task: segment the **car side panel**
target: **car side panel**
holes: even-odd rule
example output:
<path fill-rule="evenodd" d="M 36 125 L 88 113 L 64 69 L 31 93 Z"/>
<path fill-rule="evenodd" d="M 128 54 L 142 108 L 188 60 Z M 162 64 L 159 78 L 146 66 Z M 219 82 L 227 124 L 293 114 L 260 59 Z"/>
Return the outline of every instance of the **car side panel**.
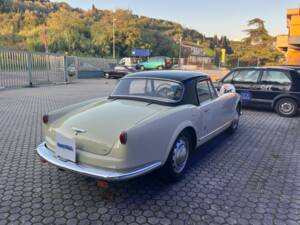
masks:
<path fill-rule="evenodd" d="M 253 104 L 254 103 L 257 105 L 265 106 L 270 107 L 272 106 L 275 99 L 281 95 L 286 93 L 287 94 L 289 93 L 290 89 L 290 85 L 281 85 L 271 84 L 267 85 L 260 82 L 262 81 L 259 81 L 257 89 L 257 94 L 253 100 Z M 260 78 L 260 80 L 262 76 L 266 71 L 270 71 L 268 70 L 263 70 Z M 289 76 L 288 72 L 284 71 L 281 72 L 283 72 L 288 76 Z"/>
<path fill-rule="evenodd" d="M 236 111 L 237 105 L 238 105 L 240 101 L 240 97 L 239 94 L 235 93 L 226 93 L 226 94 L 219 96 L 217 100 L 218 104 L 218 111 L 217 115 L 220 119 L 220 126 L 221 126 L 228 122 L 233 120 L 234 112 Z"/>
<path fill-rule="evenodd" d="M 241 95 L 242 101 L 245 105 L 254 103 L 256 99 L 258 99 L 260 94 L 259 87 L 259 82 L 260 78 L 262 75 L 262 70 L 260 69 L 255 69 L 252 71 L 256 71 L 260 74 L 256 83 L 248 83 L 246 82 L 236 83 L 233 81 L 232 83 L 235 87 L 237 92 Z"/>
<path fill-rule="evenodd" d="M 207 128 L 203 130 L 205 135 L 201 136 L 198 141 L 198 145 L 200 145 L 204 143 L 222 132 L 228 128 L 233 120 L 234 113 L 238 104 L 240 100 L 240 98 L 238 94 L 234 93 L 228 93 L 221 96 L 220 96 L 209 104 L 204 107 L 208 108 L 211 106 L 211 110 L 207 112 L 204 112 L 203 118 L 204 118 L 203 124 Z M 212 115 L 205 116 L 205 113 L 209 113 Z M 201 105 L 200 108 L 201 110 Z"/>
<path fill-rule="evenodd" d="M 294 74 L 289 74 L 285 71 L 284 71 L 288 77 L 290 77 L 291 81 L 292 81 L 291 85 L 280 85 L 272 84 L 268 85 L 260 84 L 260 95 L 256 102 L 263 104 L 269 107 L 274 108 L 277 101 L 282 98 L 291 98 L 295 100 L 299 105 L 300 108 L 300 87 L 297 92 L 297 88 L 297 80 L 296 76 L 291 76 Z M 293 73 L 293 71 L 288 72 Z"/>
<path fill-rule="evenodd" d="M 165 162 L 174 142 L 182 130 L 187 127 L 191 127 L 195 130 L 195 118 L 193 114 L 195 106 L 189 105 L 180 106 L 146 120 L 138 124 L 134 127 L 128 130 L 127 133 L 126 155 L 124 155 L 124 165 L 121 167 L 128 168 L 135 167 L 155 161 L 159 160 L 163 163 Z M 124 147 L 117 142 L 113 148 L 112 152 L 118 152 L 120 148 Z"/>
<path fill-rule="evenodd" d="M 140 64 L 140 66 L 144 66 L 146 70 L 147 69 L 155 69 L 159 67 L 160 66 L 164 66 L 164 62 L 158 61 L 156 62 L 145 62 Z"/>
<path fill-rule="evenodd" d="M 233 119 L 233 113 L 239 101 L 239 96 L 234 93 L 230 93 L 218 99 L 219 105 L 219 111 L 216 115 L 217 118 L 213 118 L 210 120 L 201 120 L 201 116 L 198 115 L 197 107 L 193 105 L 188 105 L 180 106 L 153 117 L 139 124 L 127 131 L 128 137 L 128 142 L 126 145 L 126 153 L 124 156 L 124 168 L 131 168 L 159 160 L 163 164 L 165 163 L 175 141 L 181 132 L 186 128 L 190 127 L 196 132 L 197 146 L 212 138 L 230 126 L 230 124 Z M 208 138 L 203 128 L 207 124 L 213 123 L 215 119 L 220 119 L 221 122 L 219 127 L 214 130 L 215 132 L 211 133 Z M 117 152 L 121 144 L 116 144 L 111 152 Z"/>

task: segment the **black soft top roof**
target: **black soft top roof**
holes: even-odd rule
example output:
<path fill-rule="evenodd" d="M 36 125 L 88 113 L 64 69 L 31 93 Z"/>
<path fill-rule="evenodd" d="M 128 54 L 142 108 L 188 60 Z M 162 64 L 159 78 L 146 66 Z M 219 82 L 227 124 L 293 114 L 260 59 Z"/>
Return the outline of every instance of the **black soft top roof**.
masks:
<path fill-rule="evenodd" d="M 173 80 L 181 82 L 183 82 L 187 80 L 199 78 L 207 78 L 208 76 L 204 74 L 197 72 L 188 71 L 180 70 L 164 70 L 162 71 L 149 71 L 133 73 L 129 75 L 128 75 L 124 78 L 151 78 L 164 79 Z"/>

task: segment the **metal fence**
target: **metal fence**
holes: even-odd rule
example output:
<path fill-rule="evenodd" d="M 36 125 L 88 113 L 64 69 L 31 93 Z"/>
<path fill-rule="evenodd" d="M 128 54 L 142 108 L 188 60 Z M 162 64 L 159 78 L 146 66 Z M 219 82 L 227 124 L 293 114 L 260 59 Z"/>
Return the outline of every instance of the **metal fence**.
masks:
<path fill-rule="evenodd" d="M 0 87 L 9 88 L 21 87 L 53 83 L 69 82 L 78 77 L 78 71 L 82 70 L 95 71 L 102 71 L 111 67 L 117 62 L 113 59 L 94 58 L 90 58 L 71 56 L 67 56 L 55 54 L 35 53 L 22 51 L 0 50 Z M 72 71 L 72 78 L 70 75 Z"/>
<path fill-rule="evenodd" d="M 88 57 L 77 57 L 77 63 L 78 69 L 79 71 L 90 70 L 103 70 L 113 68 L 117 62 L 115 59 L 96 58 Z"/>

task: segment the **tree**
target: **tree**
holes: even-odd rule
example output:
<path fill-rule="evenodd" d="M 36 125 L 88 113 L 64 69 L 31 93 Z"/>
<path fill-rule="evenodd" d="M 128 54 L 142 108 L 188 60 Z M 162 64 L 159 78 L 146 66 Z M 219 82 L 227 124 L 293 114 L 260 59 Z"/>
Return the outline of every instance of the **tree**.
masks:
<path fill-rule="evenodd" d="M 151 49 L 151 54 L 155 56 L 159 55 L 160 56 L 178 57 L 179 49 L 179 45 L 175 43 L 172 39 L 167 37 L 163 35 L 159 32 L 155 32 L 147 31 L 142 33 L 142 37 L 141 46 Z"/>
<path fill-rule="evenodd" d="M 268 32 L 265 27 L 265 23 L 262 19 L 258 18 L 256 18 L 249 21 L 248 20 L 248 25 L 249 27 L 253 27 L 254 25 L 254 28 L 251 28 L 244 31 L 247 33 L 248 37 L 247 37 L 243 40 L 249 44 L 255 45 L 270 41 L 271 37 L 272 38 L 268 33 Z"/>
<path fill-rule="evenodd" d="M 118 10 L 114 13 L 108 12 L 102 15 L 101 21 L 94 23 L 91 27 L 91 36 L 93 45 L 95 48 L 97 53 L 102 56 L 105 55 L 112 55 L 113 31 L 113 23 L 115 23 L 115 33 L 116 53 L 120 56 L 130 55 L 131 50 L 136 47 L 137 47 L 141 37 L 141 33 L 137 26 L 137 22 L 130 11 L 126 10 Z"/>
<path fill-rule="evenodd" d="M 230 62 L 229 62 L 232 66 L 236 66 L 237 61 L 240 61 L 240 66 L 259 65 L 270 65 L 277 64 L 283 56 L 274 46 L 275 38 L 269 35 L 265 27 L 264 21 L 258 18 L 249 21 L 247 26 L 254 27 L 244 31 L 247 33 L 247 37 L 240 42 L 235 42 L 234 45 L 232 44 L 234 52 L 230 57 Z"/>
<path fill-rule="evenodd" d="M 84 19 L 80 18 L 79 14 L 63 7 L 56 12 L 50 14 L 46 22 L 48 29 L 48 40 L 49 48 L 51 52 L 67 52 L 68 54 L 90 52 L 90 46 L 88 38 L 89 34 L 89 31 L 85 25 Z"/>
<path fill-rule="evenodd" d="M 181 24 L 164 20 L 135 15 L 129 10 L 117 10 L 114 12 L 107 10 L 97 9 L 94 5 L 88 10 L 70 7 L 67 3 L 47 0 L 0 0 L 0 36 L 1 48 L 22 49 L 36 51 L 44 51 L 43 42 L 43 36 L 46 26 L 48 31 L 48 36 L 47 41 L 50 52 L 97 56 L 108 57 L 112 55 L 113 41 L 112 26 L 115 18 L 115 36 L 116 52 L 118 57 L 129 56 L 133 48 L 149 48 L 152 52 L 152 56 L 163 55 L 173 57 L 178 57 L 180 40 L 201 44 L 209 53 L 208 38 L 196 30 L 183 27 Z M 224 46 L 229 49 L 230 42 L 224 39 L 222 44 L 217 36 L 213 39 L 212 48 Z"/>
<path fill-rule="evenodd" d="M 11 0 L 1 0 L 0 3 L 0 12 L 8 12 L 10 8 L 11 4 Z"/>

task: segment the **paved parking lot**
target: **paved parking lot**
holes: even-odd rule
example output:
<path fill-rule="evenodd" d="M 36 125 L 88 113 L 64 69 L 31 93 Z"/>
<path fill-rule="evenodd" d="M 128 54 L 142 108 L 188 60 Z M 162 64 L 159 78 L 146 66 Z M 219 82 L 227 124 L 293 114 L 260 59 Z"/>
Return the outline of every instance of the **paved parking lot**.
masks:
<path fill-rule="evenodd" d="M 201 148 L 192 157 L 188 172 L 183 180 L 174 184 L 165 184 L 156 173 L 130 181 L 112 184 L 106 191 L 95 186 L 95 181 L 66 171 L 60 171 L 48 164 L 42 164 L 36 156 L 35 147 L 44 139 L 41 127 L 41 117 L 45 112 L 89 98 L 104 96 L 110 92 L 116 80 L 91 80 L 73 84 L 0 91 L 0 224 L 130 224 L 271 224 L 300 224 L 300 117 L 290 119 L 282 118 L 271 112 L 250 110 L 245 110 L 241 122 L 239 132 L 232 136 L 221 135 Z"/>

